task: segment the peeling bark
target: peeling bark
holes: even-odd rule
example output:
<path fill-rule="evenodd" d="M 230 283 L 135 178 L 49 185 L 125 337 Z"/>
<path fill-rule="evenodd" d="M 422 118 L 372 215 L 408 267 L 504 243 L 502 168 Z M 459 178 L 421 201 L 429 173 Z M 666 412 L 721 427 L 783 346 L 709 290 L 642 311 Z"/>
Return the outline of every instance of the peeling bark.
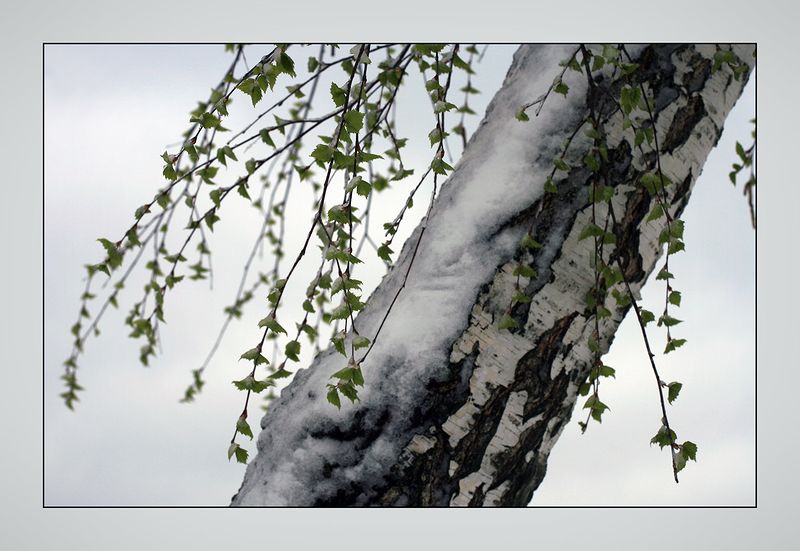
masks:
<path fill-rule="evenodd" d="M 461 331 L 441 344 L 450 359 L 427 366 L 412 404 L 396 401 L 387 385 L 378 385 L 370 400 L 354 404 L 343 423 L 295 427 L 301 439 L 324 442 L 330 458 L 300 467 L 286 462 L 287 453 L 268 432 L 278 430 L 278 416 L 301 411 L 309 396 L 322 390 L 313 386 L 307 369 L 301 371 L 263 421 L 258 454 L 249 467 L 233 505 L 270 505 L 273 500 L 294 505 L 394 505 L 441 506 L 526 505 L 546 474 L 548 456 L 574 409 L 579 385 L 588 377 L 592 356 L 586 343 L 596 321 L 583 300 L 595 281 L 590 263 L 591 240 L 577 241 L 580 230 L 591 218 L 586 169 L 573 168 L 555 194 L 540 194 L 499 224 L 484 224 L 488 240 L 496 236 L 520 236 L 531 225 L 543 247 L 531 252 L 508 249 L 465 310 Z M 747 80 L 735 81 L 726 67 L 712 73 L 713 46 L 657 45 L 638 49 L 640 69 L 625 79 L 654 91 L 656 130 L 662 142 L 661 166 L 675 184 L 668 188 L 670 211 L 675 219 L 683 211 L 706 157 L 719 138 L 724 120 Z M 654 170 L 655 157 L 637 155 L 623 134 L 621 116 L 607 99 L 576 87 L 569 94 L 584 94 L 582 101 L 564 106 L 554 131 L 566 136 L 584 117 L 591 101 L 603 117 L 607 132 L 616 218 L 617 253 L 626 276 L 637 295 L 662 253 L 658 240 L 664 221 L 643 222 L 653 205 L 650 195 L 636 183 L 642 173 Z M 500 331 L 496 326 L 514 291 L 513 269 L 520 260 L 536 268 L 538 276 L 524 284 L 532 303 L 517 305 L 512 312 L 520 329 Z M 559 74 L 558 66 L 536 66 L 538 46 L 522 46 L 516 55 L 503 89 L 512 89 L 531 71 Z M 530 142 L 531 167 L 541 173 L 557 153 L 553 143 Z M 607 351 L 625 312 L 614 308 L 612 316 L 599 321 L 602 353 Z M 456 185 L 458 172 L 470 177 L 470 164 L 458 164 L 427 223 L 434 223 L 448 205 L 447 187 Z M 368 302 L 379 303 L 394 292 L 397 276 L 388 275 Z M 318 491 L 270 494 L 271 489 L 284 487 L 288 475 L 296 486 L 318 486 Z M 578 140 L 568 157 L 578 167 L 589 142 Z M 403 269 L 419 231 L 406 244 L 395 269 Z M 403 358 L 397 353 L 376 369 L 403 368 Z M 752 46 L 735 47 L 736 54 L 752 67 Z M 485 121 L 466 148 L 479 147 Z M 623 80 L 597 84 L 617 91 Z M 383 450 L 391 442 L 393 454 L 377 454 L 378 442 Z M 598 204 L 600 220 L 605 217 L 606 207 Z M 489 106 L 487 120 L 498 113 Z M 385 399 L 376 399 L 374 393 L 385 393 Z M 315 364 L 326 361 L 324 352 Z"/>

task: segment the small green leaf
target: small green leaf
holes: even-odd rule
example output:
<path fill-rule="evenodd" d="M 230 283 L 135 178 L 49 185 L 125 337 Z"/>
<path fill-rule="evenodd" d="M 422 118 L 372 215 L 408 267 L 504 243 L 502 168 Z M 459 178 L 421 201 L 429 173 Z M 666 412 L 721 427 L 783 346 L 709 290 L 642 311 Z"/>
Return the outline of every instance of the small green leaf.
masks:
<path fill-rule="evenodd" d="M 553 161 L 554 166 L 559 170 L 565 172 L 569 172 L 570 168 L 568 164 L 562 159 L 558 158 Z"/>
<path fill-rule="evenodd" d="M 272 384 L 272 380 L 284 378 L 291 376 L 293 372 L 291 372 L 281 367 L 279 370 L 269 375 L 268 378 Z"/>
<path fill-rule="evenodd" d="M 363 113 L 358 111 L 350 110 L 345 115 L 345 127 L 348 132 L 352 133 L 356 133 L 360 131 L 363 126 Z"/>
<path fill-rule="evenodd" d="M 238 445 L 234 451 L 237 462 L 244 464 L 247 464 L 248 458 L 248 454 L 247 450 Z"/>
<path fill-rule="evenodd" d="M 220 124 L 220 119 L 212 114 L 207 112 L 201 115 L 199 121 L 202 127 L 206 129 L 217 128 Z"/>
<path fill-rule="evenodd" d="M 672 382 L 667 385 L 668 389 L 668 402 L 671 404 L 677 399 L 681 390 L 682 386 L 681 382 Z"/>
<path fill-rule="evenodd" d="M 236 424 L 236 430 L 240 433 L 249 437 L 252 441 L 253 437 L 253 434 L 251 429 L 245 418 L 239 417 Z"/>
<path fill-rule="evenodd" d="M 295 362 L 299 362 L 299 356 L 301 345 L 297 340 L 292 340 L 287 343 L 285 347 L 285 353 L 287 358 Z"/>
<path fill-rule="evenodd" d="M 341 408 L 341 404 L 337 388 L 333 385 L 329 385 L 329 390 L 326 397 L 328 402 L 340 409 Z"/>
<path fill-rule="evenodd" d="M 683 455 L 689 460 L 696 461 L 697 445 L 690 441 L 685 441 L 681 446 L 681 450 Z"/>
<path fill-rule="evenodd" d="M 671 352 L 682 346 L 687 342 L 686 339 L 678 339 L 670 338 L 665 348 L 664 354 L 666 354 Z"/>
<path fill-rule="evenodd" d="M 260 353 L 260 349 L 258 346 L 247 351 L 240 356 L 240 359 L 253 360 L 257 358 Z"/>
<path fill-rule="evenodd" d="M 646 219 L 647 223 L 658 219 L 664 216 L 664 212 L 663 208 L 660 203 L 654 205 Z"/>
<path fill-rule="evenodd" d="M 345 90 L 341 88 L 334 83 L 332 83 L 330 89 L 331 95 L 334 102 L 337 107 L 343 106 L 347 99 Z"/>
<path fill-rule="evenodd" d="M 531 249 L 538 249 L 542 248 L 542 244 L 535 240 L 530 234 L 526 234 L 523 238 L 520 243 L 520 248 Z"/>
<path fill-rule="evenodd" d="M 512 303 L 523 303 L 527 304 L 531 302 L 532 299 L 528 295 L 521 291 L 517 291 L 512 298 Z"/>
<path fill-rule="evenodd" d="M 597 172 L 600 168 L 600 164 L 597 158 L 588 153 L 584 158 L 584 165 L 592 172 Z"/>
<path fill-rule="evenodd" d="M 651 440 L 651 444 L 658 444 L 662 449 L 667 446 L 670 446 L 674 441 L 676 437 L 675 432 L 666 428 L 666 426 L 662 425 L 658 432 Z"/>
<path fill-rule="evenodd" d="M 344 384 L 339 387 L 339 391 L 352 402 L 358 401 L 358 392 L 353 381 L 351 382 Z"/>
<path fill-rule="evenodd" d="M 275 144 L 270 135 L 269 131 L 265 128 L 260 130 L 259 134 L 262 141 L 266 144 L 274 148 Z"/>
<path fill-rule="evenodd" d="M 498 324 L 498 329 L 502 330 L 507 329 L 515 329 L 519 327 L 519 324 L 514 318 L 507 314 L 504 314 L 501 318 Z"/>
<path fill-rule="evenodd" d="M 579 242 L 587 238 L 592 237 L 597 237 L 605 235 L 605 231 L 597 225 L 593 223 L 588 223 L 582 230 L 579 235 L 578 240 Z"/>
<path fill-rule="evenodd" d="M 677 325 L 683 321 L 672 317 L 667 314 L 665 314 L 660 317 L 658 322 L 658 326 L 665 325 L 663 326 L 671 327 Z"/>
<path fill-rule="evenodd" d="M 368 338 L 358 335 L 352 339 L 353 348 L 358 349 L 367 347 L 370 345 L 370 341 Z"/>
<path fill-rule="evenodd" d="M 281 333 L 286 334 L 286 330 L 278 323 L 274 316 L 271 315 L 264 318 L 259 322 L 258 327 L 266 327 L 270 330 L 277 334 Z"/>
<path fill-rule="evenodd" d="M 442 175 L 447 175 L 447 171 L 452 171 L 453 167 L 451 166 L 442 159 L 437 157 L 432 161 L 430 166 L 434 173 Z"/>
<path fill-rule="evenodd" d="M 674 275 L 670 272 L 665 267 L 660 270 L 656 277 L 657 280 L 666 280 L 673 279 Z"/>
<path fill-rule="evenodd" d="M 655 321 L 655 317 L 652 311 L 644 309 L 640 309 L 640 316 L 642 324 L 646 326 L 650 322 Z"/>

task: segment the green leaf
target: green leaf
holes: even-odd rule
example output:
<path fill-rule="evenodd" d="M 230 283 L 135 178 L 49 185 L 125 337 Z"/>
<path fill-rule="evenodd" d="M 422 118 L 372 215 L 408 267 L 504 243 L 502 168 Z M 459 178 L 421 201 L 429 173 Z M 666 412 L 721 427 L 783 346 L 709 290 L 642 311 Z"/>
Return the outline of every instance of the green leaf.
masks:
<path fill-rule="evenodd" d="M 345 356 L 347 355 L 345 350 L 344 343 L 344 338 L 345 336 L 343 331 L 339 331 L 339 332 L 332 336 L 331 340 L 334 345 L 334 348 L 341 354 Z"/>
<path fill-rule="evenodd" d="M 247 464 L 248 458 L 248 454 L 247 450 L 237 445 L 237 446 L 234 452 L 237 462 L 244 464 Z"/>
<path fill-rule="evenodd" d="M 325 144 L 320 144 L 312 151 L 311 156 L 313 158 L 321 164 L 324 164 L 330 161 L 333 157 L 333 151 L 331 147 Z"/>
<path fill-rule="evenodd" d="M 566 97 L 569 90 L 569 88 L 566 84 L 561 81 L 559 81 L 554 88 L 554 92 L 560 94 L 564 95 Z"/>
<path fill-rule="evenodd" d="M 662 185 L 662 177 L 658 174 L 651 172 L 643 174 L 640 178 L 640 182 L 650 195 L 655 195 L 663 189 L 663 184 L 666 184 L 666 180 L 665 178 Z"/>
<path fill-rule="evenodd" d="M 275 144 L 270 135 L 269 131 L 265 128 L 260 130 L 259 134 L 262 141 L 266 144 L 274 148 Z"/>
<path fill-rule="evenodd" d="M 681 451 L 685 458 L 696 462 L 697 445 L 690 441 L 685 441 L 681 446 Z"/>
<path fill-rule="evenodd" d="M 164 167 L 162 173 L 166 179 L 171 181 L 177 179 L 177 174 L 172 164 L 168 162 Z"/>
<path fill-rule="evenodd" d="M 368 338 L 358 335 L 352 339 L 353 348 L 358 349 L 367 347 L 370 345 L 370 341 Z"/>
<path fill-rule="evenodd" d="M 116 245 L 108 239 L 101 238 L 97 240 L 101 243 L 108 256 L 108 265 L 113 269 L 121 265 L 123 256 L 119 251 Z M 108 271 L 105 272 L 108 274 Z"/>
<path fill-rule="evenodd" d="M 582 230 L 579 235 L 578 242 L 590 237 L 601 236 L 605 235 L 605 231 L 594 223 L 588 223 Z"/>
<path fill-rule="evenodd" d="M 339 391 L 352 402 L 358 401 L 358 392 L 355 387 L 355 383 L 351 381 L 350 383 L 344 384 L 339 387 Z"/>
<path fill-rule="evenodd" d="M 447 171 L 452 171 L 453 167 L 448 164 L 442 159 L 437 157 L 431 163 L 431 168 L 436 174 L 445 175 L 447 174 Z"/>
<path fill-rule="evenodd" d="M 301 345 L 297 340 L 292 340 L 287 343 L 285 347 L 285 353 L 287 358 L 295 362 L 299 362 L 299 356 Z"/>
<path fill-rule="evenodd" d="M 259 322 L 258 327 L 266 327 L 270 330 L 277 334 L 281 333 L 286 334 L 286 330 L 278 323 L 274 316 L 271 315 L 264 318 Z"/>
<path fill-rule="evenodd" d="M 292 375 L 293 372 L 291 372 L 281 367 L 279 370 L 269 375 L 268 378 L 271 382 L 276 379 L 286 378 Z"/>
<path fill-rule="evenodd" d="M 192 162 L 197 162 L 199 159 L 199 155 L 195 147 L 192 143 L 188 142 L 184 145 L 184 150 L 186 151 L 190 158 Z"/>
<path fill-rule="evenodd" d="M 348 366 L 332 374 L 331 378 L 339 379 L 343 381 L 348 381 L 353 379 L 354 373 L 354 369 L 350 364 Z"/>
<path fill-rule="evenodd" d="M 334 83 L 332 83 L 330 89 L 331 95 L 335 105 L 338 107 L 340 107 L 344 105 L 347 99 L 345 90 L 341 88 Z"/>
<path fill-rule="evenodd" d="M 569 172 L 570 168 L 568 164 L 562 159 L 558 158 L 553 161 L 554 166 L 560 171 Z"/>
<path fill-rule="evenodd" d="M 372 188 L 371 184 L 367 182 L 360 178 L 356 186 L 356 193 L 363 197 L 368 197 L 370 193 Z"/>
<path fill-rule="evenodd" d="M 537 272 L 531 267 L 524 264 L 518 264 L 513 271 L 513 275 L 527 278 L 532 279 L 537 277 Z"/>
<path fill-rule="evenodd" d="M 364 381 L 363 374 L 361 370 L 360 364 L 356 364 L 356 365 L 353 369 L 353 375 L 352 380 L 354 385 L 360 386 L 364 386 Z"/>
<path fill-rule="evenodd" d="M 523 303 L 527 304 L 531 302 L 532 299 L 528 295 L 521 291 L 517 291 L 512 298 L 512 303 Z"/>
<path fill-rule="evenodd" d="M 657 280 L 666 280 L 673 279 L 674 275 L 670 272 L 665 267 L 660 270 L 656 277 Z"/>
<path fill-rule="evenodd" d="M 224 156 L 231 158 L 232 160 L 237 161 L 238 160 L 235 154 L 230 146 L 225 146 L 221 148 L 222 153 L 223 152 Z"/>
<path fill-rule="evenodd" d="M 597 158 L 596 158 L 588 152 L 584 158 L 584 163 L 587 168 L 592 172 L 597 172 L 600 168 L 600 164 Z"/>
<path fill-rule="evenodd" d="M 663 208 L 660 203 L 654 205 L 646 219 L 647 223 L 658 219 L 664 216 L 664 212 Z"/>
<path fill-rule="evenodd" d="M 676 306 L 680 306 L 681 302 L 681 293 L 678 291 L 674 291 L 674 290 L 669 293 L 668 299 L 669 303 L 674 305 Z"/>
<path fill-rule="evenodd" d="M 341 404 L 337 388 L 333 385 L 329 385 L 329 390 L 326 397 L 328 402 L 340 409 L 341 408 Z"/>
<path fill-rule="evenodd" d="M 516 114 L 516 119 L 520 121 L 525 122 L 530 120 L 528 115 L 525 112 L 525 108 L 521 108 Z"/>
<path fill-rule="evenodd" d="M 446 132 L 442 132 L 437 126 L 428 134 L 429 140 L 431 145 L 433 145 L 440 142 L 450 134 Z"/>
<path fill-rule="evenodd" d="M 667 385 L 668 389 L 668 402 L 671 404 L 677 399 L 681 390 L 682 386 L 681 382 L 672 382 Z"/>
<path fill-rule="evenodd" d="M 683 321 L 672 317 L 667 314 L 665 314 L 660 317 L 658 322 L 658 326 L 664 325 L 668 327 L 675 326 Z"/>
<path fill-rule="evenodd" d="M 296 73 L 294 69 L 294 62 L 292 58 L 283 51 L 282 50 L 275 62 L 275 66 L 279 69 L 279 72 L 287 74 L 292 77 L 296 77 Z"/>
<path fill-rule="evenodd" d="M 520 248 L 531 249 L 538 249 L 542 248 L 542 244 L 535 240 L 530 234 L 526 234 L 523 238 L 520 243 Z"/>
<path fill-rule="evenodd" d="M 220 119 L 212 114 L 207 112 L 201 115 L 199 121 L 202 127 L 206 129 L 217 128 L 220 124 Z"/>
<path fill-rule="evenodd" d="M 218 209 L 221 205 L 221 196 L 223 192 L 219 187 L 209 192 L 209 197 Z"/>
<path fill-rule="evenodd" d="M 504 314 L 501 318 L 498 324 L 498 329 L 502 330 L 507 329 L 515 329 L 519 327 L 519 324 L 514 318 L 507 314 Z"/>
<path fill-rule="evenodd" d="M 232 381 L 238 390 L 249 391 L 256 393 L 259 393 L 269 387 L 274 385 L 274 382 L 268 379 L 264 380 L 257 380 L 251 375 L 249 375 L 241 380 L 236 380 Z"/>
<path fill-rule="evenodd" d="M 251 429 L 244 417 L 239 417 L 236 424 L 236 430 L 240 433 L 249 437 L 252 441 L 253 437 L 253 434 Z"/>
<path fill-rule="evenodd" d="M 615 379 L 615 370 L 613 367 L 605 365 L 601 365 L 599 369 L 599 375 L 603 377 L 614 377 Z"/>
<path fill-rule="evenodd" d="M 666 354 L 673 351 L 678 348 L 682 346 L 687 342 L 686 339 L 674 339 L 672 338 L 668 340 L 664 353 Z"/>
<path fill-rule="evenodd" d="M 352 133 L 356 133 L 360 131 L 363 126 L 363 113 L 358 111 L 352 110 L 345 113 L 345 127 L 348 132 Z"/>
<path fill-rule="evenodd" d="M 662 448 L 669 446 L 675 440 L 676 436 L 675 432 L 666 428 L 666 426 L 662 425 L 658 432 L 651 440 L 651 444 L 658 444 Z"/>
<path fill-rule="evenodd" d="M 681 239 L 683 238 L 684 228 L 684 220 L 673 220 L 670 225 L 670 235 L 672 238 Z"/>
<path fill-rule="evenodd" d="M 254 360 L 259 356 L 260 352 L 261 352 L 259 347 L 255 347 L 247 351 L 240 356 L 240 359 L 253 360 Z"/>
<path fill-rule="evenodd" d="M 655 315 L 650 311 L 645 309 L 641 309 L 639 311 L 642 324 L 646 326 L 649 322 L 655 321 Z"/>

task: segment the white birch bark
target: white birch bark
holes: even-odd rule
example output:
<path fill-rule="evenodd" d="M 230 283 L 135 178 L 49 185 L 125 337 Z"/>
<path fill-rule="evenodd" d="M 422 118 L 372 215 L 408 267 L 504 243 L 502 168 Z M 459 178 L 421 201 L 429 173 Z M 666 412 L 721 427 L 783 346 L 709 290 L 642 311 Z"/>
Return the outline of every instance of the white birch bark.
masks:
<path fill-rule="evenodd" d="M 587 170 L 575 167 L 559 185 L 558 194 L 546 194 L 542 187 L 562 143 L 589 111 L 586 77 L 570 76 L 568 98 L 551 95 L 540 116 L 524 124 L 514 118 L 520 106 L 540 96 L 562 69 L 557 65 L 575 50 L 569 46 L 521 46 L 504 83 L 433 207 L 407 282 L 363 370 L 367 382 L 360 401 L 339 411 L 325 402 L 325 383 L 345 360 L 333 351 L 322 352 L 308 369 L 301 370 L 262 420 L 257 453 L 232 504 L 238 505 L 526 505 L 545 475 L 548 457 L 575 405 L 578 387 L 588 376 L 592 356 L 586 342 L 595 322 L 583 299 L 594 283 L 591 239 L 578 242 L 578 234 L 590 217 Z M 654 91 L 656 128 L 662 147 L 661 166 L 674 185 L 668 188 L 670 211 L 676 219 L 685 207 L 693 185 L 748 77 L 736 81 L 727 66 L 711 72 L 714 46 L 659 45 L 634 49 L 644 86 Z M 653 170 L 655 159 L 632 153 L 630 131 L 623 133 L 621 115 L 600 99 L 597 108 L 604 116 L 614 177 L 617 245 L 628 280 L 637 294 L 662 252 L 657 240 L 665 222 L 643 222 L 652 205 L 650 195 L 635 182 L 642 173 Z M 371 337 L 402 281 L 422 227 L 406 243 L 393 270 L 385 277 L 356 321 L 360 333 Z M 535 267 L 538 277 L 522 281 L 532 303 L 514 308 L 520 330 L 499 330 L 496 326 L 514 291 L 513 269 L 520 260 Z M 612 307 L 613 315 L 600 321 L 601 349 L 606 352 L 625 313 Z M 522 254 L 516 245 L 530 225 L 544 248 Z M 577 137 L 567 158 L 577 167 L 591 143 Z M 736 54 L 752 68 L 754 46 L 735 46 Z M 601 86 L 615 86 L 608 78 Z"/>

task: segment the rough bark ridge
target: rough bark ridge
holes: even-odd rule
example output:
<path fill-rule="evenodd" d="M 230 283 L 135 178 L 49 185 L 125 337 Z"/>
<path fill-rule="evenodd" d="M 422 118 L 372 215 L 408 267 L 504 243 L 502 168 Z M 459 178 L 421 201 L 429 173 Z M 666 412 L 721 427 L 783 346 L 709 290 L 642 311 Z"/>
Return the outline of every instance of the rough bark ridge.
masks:
<path fill-rule="evenodd" d="M 402 351 L 380 356 L 380 366 L 364 365 L 365 372 L 387 373 L 404 369 L 408 361 L 424 363 L 411 401 L 399 399 L 387 382 L 366 381 L 371 393 L 335 420 L 316 420 L 281 428 L 281 420 L 297 415 L 324 391 L 309 373 L 324 366 L 331 353 L 323 353 L 309 370 L 301 370 L 263 421 L 256 455 L 233 505 L 526 505 L 545 475 L 548 456 L 573 410 L 579 385 L 587 378 L 592 355 L 586 344 L 595 322 L 583 299 L 594 283 L 591 239 L 578 242 L 577 235 L 591 217 L 587 190 L 588 170 L 575 167 L 558 185 L 558 194 L 539 193 L 498 224 L 474 221 L 489 243 L 498 235 L 492 271 L 465 305 L 460 330 L 443 338 L 444 357 L 404 359 Z M 718 139 L 726 116 L 740 94 L 745 81 L 734 81 L 730 70 L 710 71 L 715 46 L 659 45 L 635 49 L 641 69 L 625 78 L 654 91 L 656 128 L 662 147 L 661 167 L 674 184 L 667 189 L 673 217 L 680 216 L 707 155 Z M 665 222 L 643 222 L 652 205 L 650 195 L 637 182 L 642 173 L 654 170 L 656 157 L 633 155 L 628 133 L 623 137 L 621 116 L 606 94 L 594 94 L 595 107 L 605 120 L 615 195 L 617 247 L 626 276 L 637 294 L 662 252 L 657 240 Z M 443 191 L 427 224 L 434 225 L 465 181 L 475 176 L 469 150 L 483 147 L 492 118 L 509 117 L 505 125 L 541 125 L 542 118 L 524 124 L 509 118 L 517 105 L 505 105 L 528 71 L 558 75 L 558 65 L 542 66 L 544 46 L 523 46 L 517 53 L 505 82 Z M 569 92 L 580 100 L 563 103 L 550 129 L 557 140 L 536 139 L 524 155 L 533 179 L 543 181 L 561 139 L 577 126 L 589 109 L 587 88 L 576 82 Z M 497 323 L 514 291 L 513 269 L 520 260 L 535 267 L 539 275 L 525 285 L 531 304 L 518 304 L 512 312 L 521 327 L 515 331 L 497 330 Z M 419 230 L 406 243 L 395 268 L 375 291 L 362 315 L 367 327 L 397 288 L 397 271 L 403 271 Z M 532 254 L 502 244 L 517 240 L 531 224 L 543 247 Z M 600 322 L 602 352 L 606 352 L 625 313 L 614 309 L 613 316 Z M 578 139 L 567 158 L 577 167 L 590 143 Z M 753 46 L 736 46 L 736 54 L 751 67 Z M 598 86 L 616 90 L 623 82 L 599 79 Z M 283 429 L 296 432 L 292 440 L 274 435 Z M 296 451 L 282 449 L 288 441 L 304 444 Z M 411 280 L 403 293 L 413 293 L 414 285 L 432 285 Z M 443 284 L 458 285 L 458 278 Z M 601 221 L 607 211 L 599 207 Z"/>

